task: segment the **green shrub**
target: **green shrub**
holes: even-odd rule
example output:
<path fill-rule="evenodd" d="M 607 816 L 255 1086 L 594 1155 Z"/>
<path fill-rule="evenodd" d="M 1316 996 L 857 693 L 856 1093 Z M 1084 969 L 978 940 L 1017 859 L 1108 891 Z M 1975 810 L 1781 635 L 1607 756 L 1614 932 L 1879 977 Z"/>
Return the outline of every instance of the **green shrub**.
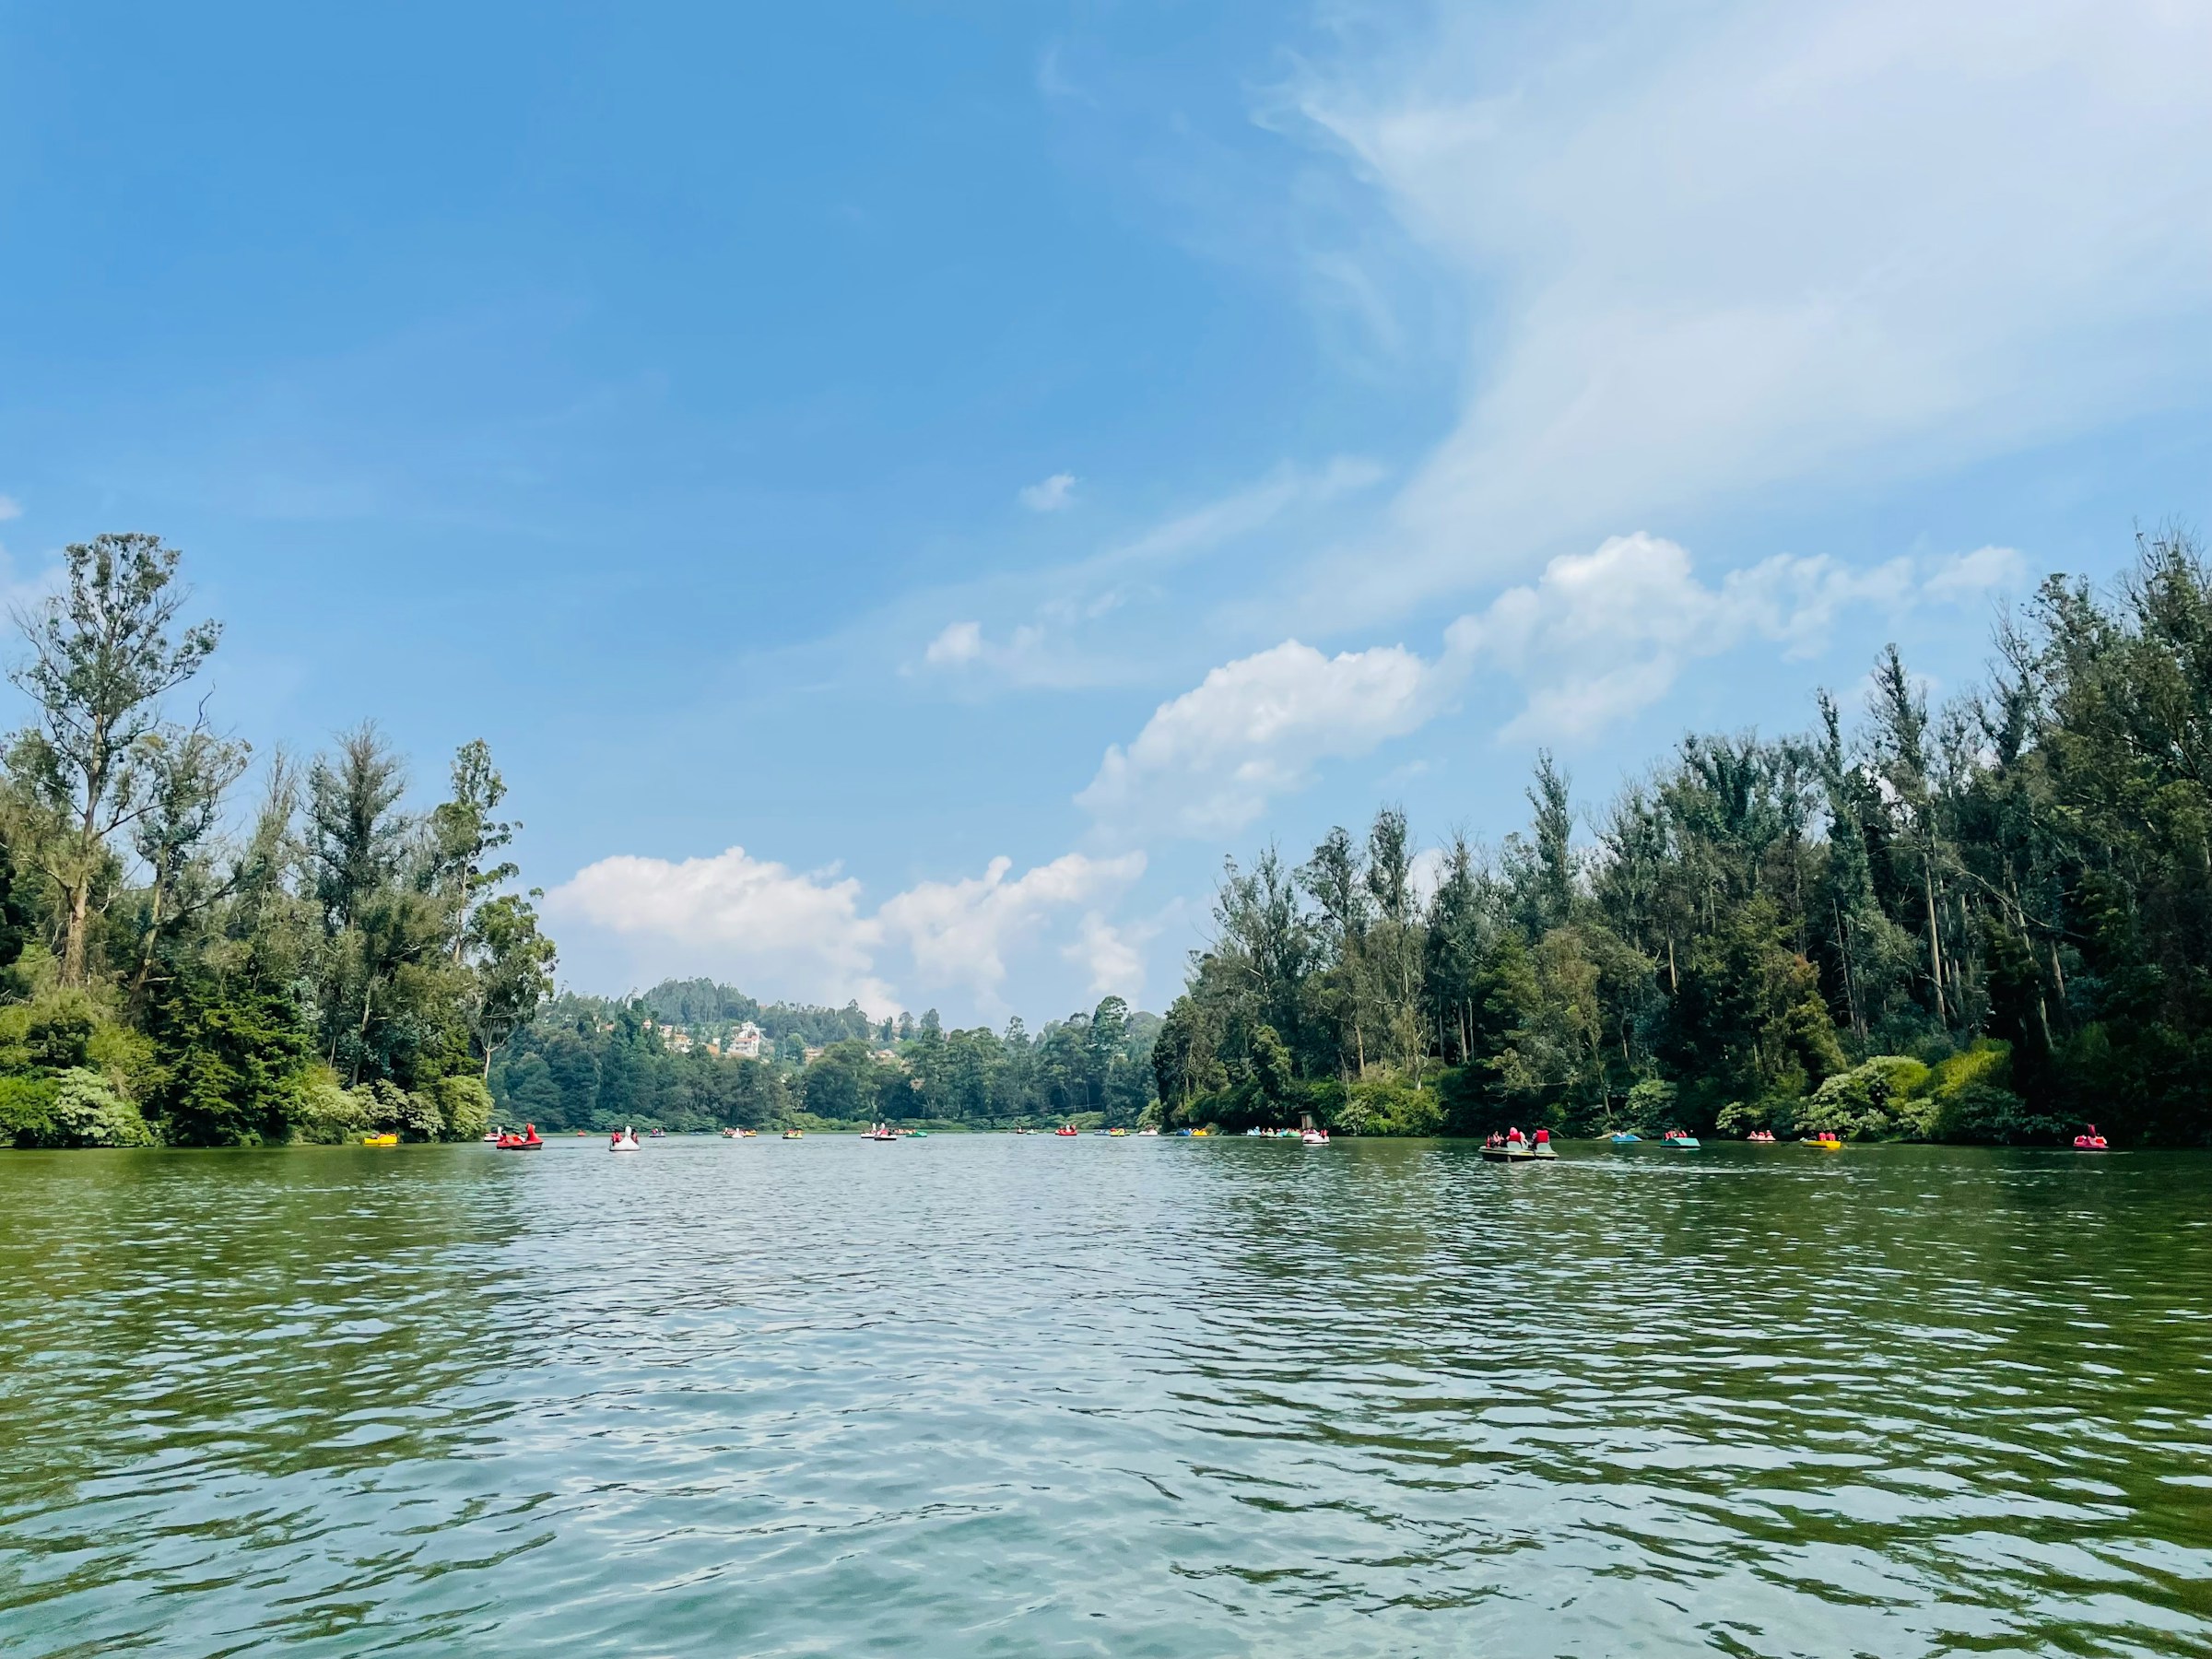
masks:
<path fill-rule="evenodd" d="M 153 1145 L 155 1138 L 137 1107 L 123 1098 L 101 1073 L 85 1068 L 74 1068 L 59 1074 L 50 1116 L 58 1138 L 52 1144 L 73 1147 L 142 1147 Z"/>
<path fill-rule="evenodd" d="M 102 1074 L 79 1066 L 41 1077 L 0 1078 L 0 1135 L 19 1147 L 141 1147 L 154 1145 L 154 1135 L 136 1107 L 122 1097 Z"/>
<path fill-rule="evenodd" d="M 368 1131 L 370 1118 L 362 1101 L 352 1092 L 345 1088 L 326 1067 L 317 1067 L 302 1088 L 299 1119 L 295 1130 L 296 1139 L 315 1144 L 343 1144 Z"/>
<path fill-rule="evenodd" d="M 480 1139 L 490 1124 L 495 1106 L 484 1082 L 475 1076 L 461 1075 L 439 1078 L 426 1090 L 441 1119 L 443 1135 L 446 1139 L 461 1141 Z"/>
<path fill-rule="evenodd" d="M 1657 1078 L 1645 1078 L 1636 1083 L 1629 1091 L 1621 1127 L 1640 1135 L 1654 1135 L 1675 1125 L 1678 1091 L 1674 1082 Z"/>
<path fill-rule="evenodd" d="M 1903 1133 L 1925 1134 L 1927 1125 L 1919 1115 L 1903 1111 L 1906 1103 L 1917 1098 L 1929 1083 L 1930 1068 L 1921 1061 L 1903 1055 L 1880 1055 L 1829 1078 L 1816 1090 L 1802 1115 L 1808 1127 L 1831 1129 L 1845 1138 L 1867 1138 Z"/>
<path fill-rule="evenodd" d="M 1948 1141 L 2006 1145 L 2065 1145 L 2067 1124 L 2054 1114 L 2037 1112 L 2009 1089 L 1977 1080 L 1954 1090 L 1938 1102 L 1934 1125 L 1936 1137 Z"/>
<path fill-rule="evenodd" d="M 1395 1072 L 1380 1072 L 1352 1082 L 1344 1089 L 1344 1102 L 1320 1120 L 1353 1134 L 1429 1136 L 1441 1132 L 1444 1118 L 1443 1107 L 1435 1091 Z"/>
<path fill-rule="evenodd" d="M 34 1147 L 51 1145 L 55 1131 L 51 1113 L 58 1086 L 54 1077 L 0 1077 L 0 1138 L 17 1147 Z"/>

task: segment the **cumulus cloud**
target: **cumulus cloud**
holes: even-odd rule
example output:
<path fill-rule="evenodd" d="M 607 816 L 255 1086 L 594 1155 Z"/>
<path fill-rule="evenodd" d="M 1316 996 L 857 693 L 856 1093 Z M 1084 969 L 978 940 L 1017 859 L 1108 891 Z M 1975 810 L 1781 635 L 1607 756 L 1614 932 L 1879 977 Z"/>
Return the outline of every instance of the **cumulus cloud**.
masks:
<path fill-rule="evenodd" d="M 592 863 L 547 897 L 550 915 L 593 926 L 649 950 L 659 971 L 710 973 L 773 988 L 768 994 L 841 1004 L 851 998 L 879 1018 L 903 1006 L 887 973 L 887 956 L 901 956 L 921 986 L 959 988 L 994 1004 L 1011 956 L 1049 947 L 1059 917 L 1081 916 L 1073 948 L 1092 948 L 1112 931 L 1100 908 L 1120 896 L 1146 867 L 1141 852 L 1104 859 L 1073 853 L 1014 877 L 1009 858 L 994 858 L 981 877 L 918 884 L 865 912 L 859 882 L 834 870 L 800 872 L 733 847 L 716 855 L 676 861 L 624 854 Z M 1131 977 L 1124 961 L 1114 966 L 1124 982 Z"/>
<path fill-rule="evenodd" d="M 1006 975 L 1005 954 L 1010 947 L 1036 942 L 1044 918 L 1056 912 L 1092 906 L 1124 890 L 1142 874 L 1147 860 L 1140 852 L 1108 859 L 1070 853 L 1009 881 L 1012 861 L 1003 856 L 993 859 L 982 877 L 948 882 L 923 882 L 886 901 L 877 915 L 886 937 L 905 944 L 920 977 L 930 983 L 959 986 L 994 1002 Z"/>
<path fill-rule="evenodd" d="M 1077 477 L 1070 473 L 1061 472 L 1022 488 L 1018 493 L 1018 498 L 1023 506 L 1036 512 L 1060 512 L 1073 504 Z"/>
<path fill-rule="evenodd" d="M 1093 911 L 1083 915 L 1077 938 L 1063 949 L 1064 957 L 1088 970 L 1089 993 L 1097 997 L 1118 994 L 1134 1006 L 1142 995 L 1146 981 L 1140 945 L 1154 930 L 1112 924 L 1101 912 Z"/>
<path fill-rule="evenodd" d="M 1935 472 L 2202 396 L 2192 369 L 2212 344 L 2212 216 L 2179 208 L 2212 194 L 2212 10 L 2158 0 L 1835 0 L 1780 7 L 1743 0 L 1696 8 L 1576 8 L 1511 33 L 1483 8 L 1439 8 L 1403 51 L 1348 54 L 1289 89 L 1289 103 L 1354 161 L 1380 206 L 1475 315 L 1468 395 L 1453 431 L 1417 469 L 1375 532 L 1317 571 L 1304 603 L 1312 614 L 1385 619 L 1434 594 L 1510 576 L 1561 541 L 1775 485 L 1854 487 Z M 1381 243 L 1356 229 L 1326 258 L 1359 261 Z"/>
<path fill-rule="evenodd" d="M 1824 556 L 1777 556 L 1727 573 L 1712 587 L 1697 578 L 1687 552 L 1675 542 L 1641 534 L 1609 538 L 1591 553 L 1554 558 L 1535 582 L 1507 589 L 1483 611 L 1461 618 L 1446 631 L 1446 653 L 1500 669 L 1523 684 L 1528 700 L 1500 735 L 1572 740 L 1657 702 L 1688 664 L 1761 640 L 1782 645 L 1790 657 L 1810 657 L 1824 649 L 1841 612 L 1858 606 L 1901 611 L 1924 596 L 1945 601 L 1973 599 L 2018 582 L 2023 561 L 2010 549 L 1988 547 L 1959 557 L 1921 562 L 1900 557 L 1869 568 L 1852 568 Z"/>
<path fill-rule="evenodd" d="M 734 846 L 717 855 L 674 861 L 623 853 L 589 865 L 547 896 L 549 914 L 572 918 L 629 938 L 648 941 L 668 951 L 671 969 L 772 979 L 793 996 L 836 1001 L 856 998 L 872 1011 L 889 1011 L 898 1006 L 888 987 L 872 972 L 882 928 L 860 911 L 861 884 L 832 871 L 801 873 Z"/>
<path fill-rule="evenodd" d="M 1077 803 L 1097 818 L 1124 827 L 1157 822 L 1192 835 L 1218 835 L 1236 831 L 1258 817 L 1272 797 L 1304 786 L 1321 760 L 1359 755 L 1427 722 L 1449 687 L 1435 666 L 1402 646 L 1385 646 L 1331 657 L 1295 640 L 1213 669 L 1197 688 L 1159 706 L 1128 747 L 1112 746 Z"/>
<path fill-rule="evenodd" d="M 1213 669 L 1195 688 L 1159 705 L 1128 747 L 1112 746 L 1077 802 L 1106 826 L 1152 825 L 1199 837 L 1233 833 L 1259 817 L 1272 799 L 1306 786 L 1321 761 L 1359 757 L 1418 729 L 1447 707 L 1475 672 L 1496 673 L 1520 683 L 1526 700 L 1499 735 L 1574 740 L 1657 702 L 1688 665 L 1763 640 L 1797 657 L 1824 650 L 1841 614 L 1854 607 L 1900 611 L 1924 602 L 1968 603 L 2019 583 L 2025 562 L 2014 549 L 1988 547 L 1965 555 L 1851 567 L 1825 556 L 1776 556 L 1706 584 L 1677 543 L 1641 533 L 1608 538 L 1592 552 L 1554 558 L 1535 582 L 1505 589 L 1486 607 L 1453 622 L 1434 660 L 1394 644 L 1330 656 L 1294 640 Z"/>

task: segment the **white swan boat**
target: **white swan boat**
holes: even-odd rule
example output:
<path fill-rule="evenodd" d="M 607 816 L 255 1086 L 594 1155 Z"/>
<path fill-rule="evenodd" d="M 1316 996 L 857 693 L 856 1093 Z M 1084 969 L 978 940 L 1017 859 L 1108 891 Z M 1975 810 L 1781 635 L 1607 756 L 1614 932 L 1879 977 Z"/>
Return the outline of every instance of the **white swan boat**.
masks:
<path fill-rule="evenodd" d="M 610 1141 L 610 1151 L 618 1153 L 629 1152 L 633 1153 L 641 1150 L 641 1145 L 632 1129 L 627 1126 Z"/>

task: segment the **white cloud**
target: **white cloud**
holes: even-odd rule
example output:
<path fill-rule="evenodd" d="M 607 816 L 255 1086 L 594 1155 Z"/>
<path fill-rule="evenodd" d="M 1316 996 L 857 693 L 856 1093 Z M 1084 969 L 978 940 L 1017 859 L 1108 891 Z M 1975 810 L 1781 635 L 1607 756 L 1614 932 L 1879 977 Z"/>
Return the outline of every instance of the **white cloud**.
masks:
<path fill-rule="evenodd" d="M 1146 928 L 1112 925 L 1100 912 L 1093 911 L 1083 915 L 1077 938 L 1063 949 L 1062 956 L 1088 971 L 1089 994 L 1097 998 L 1118 994 L 1134 1006 L 1142 995 L 1146 979 L 1140 946 L 1153 932 Z"/>
<path fill-rule="evenodd" d="M 1783 645 L 1790 657 L 1810 657 L 1825 649 L 1841 613 L 1857 606 L 1901 612 L 1922 600 L 1967 601 L 2018 583 L 2023 565 L 2016 551 L 1994 547 L 1926 562 L 1900 557 L 1869 568 L 1852 568 L 1824 556 L 1776 556 L 1726 574 L 1712 588 L 1697 579 L 1686 551 L 1671 541 L 1641 534 L 1610 538 L 1591 553 L 1554 558 L 1535 583 L 1510 588 L 1483 611 L 1462 618 L 1447 630 L 1447 652 L 1506 671 L 1526 688 L 1527 703 L 1500 733 L 1505 737 L 1581 738 L 1649 706 L 1667 693 L 1685 666 L 1760 639 Z"/>
<path fill-rule="evenodd" d="M 590 865 L 547 896 L 548 914 L 581 921 L 665 951 L 669 971 L 713 971 L 777 987 L 768 994 L 839 1002 L 856 997 L 874 1013 L 896 1009 L 894 994 L 872 971 L 882 928 L 859 912 L 860 882 L 830 872 L 800 873 L 735 846 L 714 856 L 677 861 L 618 854 Z"/>
<path fill-rule="evenodd" d="M 2193 370 L 2212 345 L 2212 216 L 2190 208 L 2212 196 L 2212 9 L 2156 0 L 1841 0 L 1780 7 L 1746 2 L 1697 8 L 1580 9 L 1512 31 L 1479 8 L 1439 8 L 1432 32 L 1324 71 L 1293 92 L 1300 111 L 1345 150 L 1473 314 L 1471 389 L 1454 430 L 1408 482 L 1382 525 L 1316 573 L 1298 615 L 1390 618 L 1427 597 L 1512 574 L 1547 547 L 1765 487 L 1858 487 L 1945 469 L 2203 396 Z M 1331 258 L 1362 257 L 1357 231 Z"/>
<path fill-rule="evenodd" d="M 0 493 L 0 523 L 20 517 L 22 510 L 20 504 L 14 497 Z"/>
<path fill-rule="evenodd" d="M 2026 561 L 2017 549 L 1995 546 L 1987 546 L 1944 562 L 1924 583 L 1924 591 L 1935 598 L 1972 602 L 1994 593 L 2016 590 L 2026 584 Z"/>
<path fill-rule="evenodd" d="M 931 641 L 925 652 L 925 661 L 932 665 L 956 665 L 974 661 L 982 653 L 981 624 L 971 620 L 950 623 Z"/>
<path fill-rule="evenodd" d="M 920 883 L 865 913 L 859 882 L 832 869 L 805 874 L 733 847 L 714 856 L 679 861 L 618 854 L 590 865 L 547 896 L 548 914 L 617 935 L 651 958 L 653 973 L 701 972 L 735 980 L 767 996 L 860 1004 L 878 1018 L 903 1006 L 883 973 L 887 952 L 902 952 L 921 984 L 960 988 L 995 1005 L 1009 957 L 1047 947 L 1056 917 L 1080 914 L 1074 948 L 1089 948 L 1096 978 L 1101 940 L 1113 933 L 1101 910 L 1142 874 L 1147 860 L 1140 852 L 1105 859 L 1072 853 L 1010 879 L 1011 860 L 995 857 L 980 878 Z M 1122 982 L 1132 980 L 1125 960 L 1112 964 Z"/>
<path fill-rule="evenodd" d="M 1432 661 L 1397 645 L 1329 656 L 1295 640 L 1213 669 L 1197 688 L 1159 706 L 1133 743 L 1112 747 L 1077 802 L 1109 828 L 1154 825 L 1201 837 L 1233 833 L 1260 816 L 1273 798 L 1306 787 L 1319 761 L 1357 757 L 1418 728 L 1446 708 L 1476 670 L 1498 672 L 1521 684 L 1526 701 L 1499 734 L 1503 738 L 1582 739 L 1660 700 L 1688 665 L 1764 640 L 1800 658 L 1824 651 L 1841 614 L 1855 607 L 1901 612 L 1925 601 L 1965 603 L 2019 583 L 2025 563 L 2015 550 L 1994 547 L 1925 561 L 1901 556 L 1872 567 L 1850 567 L 1825 556 L 1778 555 L 1705 584 L 1678 544 L 1641 533 L 1609 538 L 1590 553 L 1555 557 L 1534 583 L 1513 586 L 1446 629 L 1443 651 Z"/>
<path fill-rule="evenodd" d="M 1103 859 L 1071 853 L 1008 881 L 1011 861 L 1002 856 L 993 860 L 981 878 L 921 883 L 886 901 L 877 914 L 887 937 L 906 945 L 920 977 L 928 983 L 959 986 L 994 1002 L 1006 975 L 1006 954 L 1010 947 L 1037 944 L 1045 917 L 1056 912 L 1092 906 L 1123 891 L 1142 874 L 1147 860 L 1141 852 Z"/>
<path fill-rule="evenodd" d="M 1063 510 L 1073 504 L 1075 488 L 1077 481 L 1073 474 L 1062 472 L 1022 488 L 1018 493 L 1018 498 L 1023 506 L 1036 512 L 1050 512 Z"/>
<path fill-rule="evenodd" d="M 1318 761 L 1359 755 L 1425 723 L 1449 688 L 1434 665 L 1402 647 L 1386 646 L 1330 657 L 1294 640 L 1213 669 L 1197 688 L 1159 706 L 1133 743 L 1110 747 L 1093 781 L 1076 799 L 1097 818 L 1119 827 L 1159 822 L 1192 835 L 1234 832 L 1262 814 L 1271 797 L 1304 786 Z"/>

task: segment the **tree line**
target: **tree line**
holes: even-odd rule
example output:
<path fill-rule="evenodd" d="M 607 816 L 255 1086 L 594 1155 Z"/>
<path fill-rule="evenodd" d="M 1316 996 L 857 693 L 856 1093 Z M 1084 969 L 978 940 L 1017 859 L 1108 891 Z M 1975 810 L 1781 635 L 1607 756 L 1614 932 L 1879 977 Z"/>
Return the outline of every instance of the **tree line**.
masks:
<path fill-rule="evenodd" d="M 1227 868 L 1215 902 L 1216 935 L 1166 1017 L 1153 1056 L 1159 1095 L 1170 1122 L 1277 1123 L 1302 1111 L 1360 1133 L 1485 1133 L 1514 1123 L 1571 1132 L 1836 1128 L 1844 1134 L 2049 1145 L 2088 1120 L 2134 1143 L 2212 1143 L 2212 575 L 2188 535 L 2171 531 L 2140 537 L 2133 568 L 2110 589 L 2053 576 L 2019 618 L 1999 625 L 1989 683 L 1934 711 L 1894 646 L 1879 657 L 1862 720 L 1822 693 L 1810 731 L 1787 737 L 1698 734 L 1582 824 L 1565 774 L 1543 755 L 1528 794 L 1533 819 L 1491 853 L 1457 834 L 1424 862 L 1402 811 L 1383 809 L 1362 838 L 1336 830 L 1295 865 L 1275 849 Z"/>
<path fill-rule="evenodd" d="M 494 1057 L 550 990 L 555 951 L 504 853 L 516 826 L 499 818 L 506 789 L 483 742 L 464 744 L 450 765 L 448 797 L 424 812 L 407 811 L 408 768 L 371 723 L 357 727 L 303 765 L 277 751 L 259 770 L 257 798 L 233 810 L 253 759 L 248 743 L 213 727 L 188 693 L 221 641 L 218 622 L 188 619 L 178 552 L 152 535 L 124 533 L 66 547 L 57 593 L 16 617 L 22 641 L 9 678 L 29 701 L 29 722 L 9 739 L 0 777 L 0 1143 L 24 1147 L 253 1144 L 394 1132 L 409 1138 L 475 1138 L 493 1110 L 486 1081 Z"/>
<path fill-rule="evenodd" d="M 616 1000 L 567 994 L 548 1004 L 498 1057 L 489 1076 L 501 1117 L 557 1132 L 609 1130 L 626 1124 L 675 1131 L 864 1124 L 882 1120 L 995 1127 L 1069 1123 L 1135 1126 L 1152 1100 L 1151 1043 L 1160 1021 L 1112 996 L 1030 1034 L 1018 1017 L 1003 1030 L 946 1030 L 935 1010 L 876 1021 L 862 1012 L 762 1005 L 728 987 L 697 981 L 666 982 L 639 996 Z M 759 1060 L 712 1053 L 700 1041 L 680 1051 L 668 1041 L 677 1016 L 692 1028 L 744 1018 L 771 1034 L 772 1053 Z M 818 1046 L 800 1040 L 810 1033 L 829 1039 Z"/>

